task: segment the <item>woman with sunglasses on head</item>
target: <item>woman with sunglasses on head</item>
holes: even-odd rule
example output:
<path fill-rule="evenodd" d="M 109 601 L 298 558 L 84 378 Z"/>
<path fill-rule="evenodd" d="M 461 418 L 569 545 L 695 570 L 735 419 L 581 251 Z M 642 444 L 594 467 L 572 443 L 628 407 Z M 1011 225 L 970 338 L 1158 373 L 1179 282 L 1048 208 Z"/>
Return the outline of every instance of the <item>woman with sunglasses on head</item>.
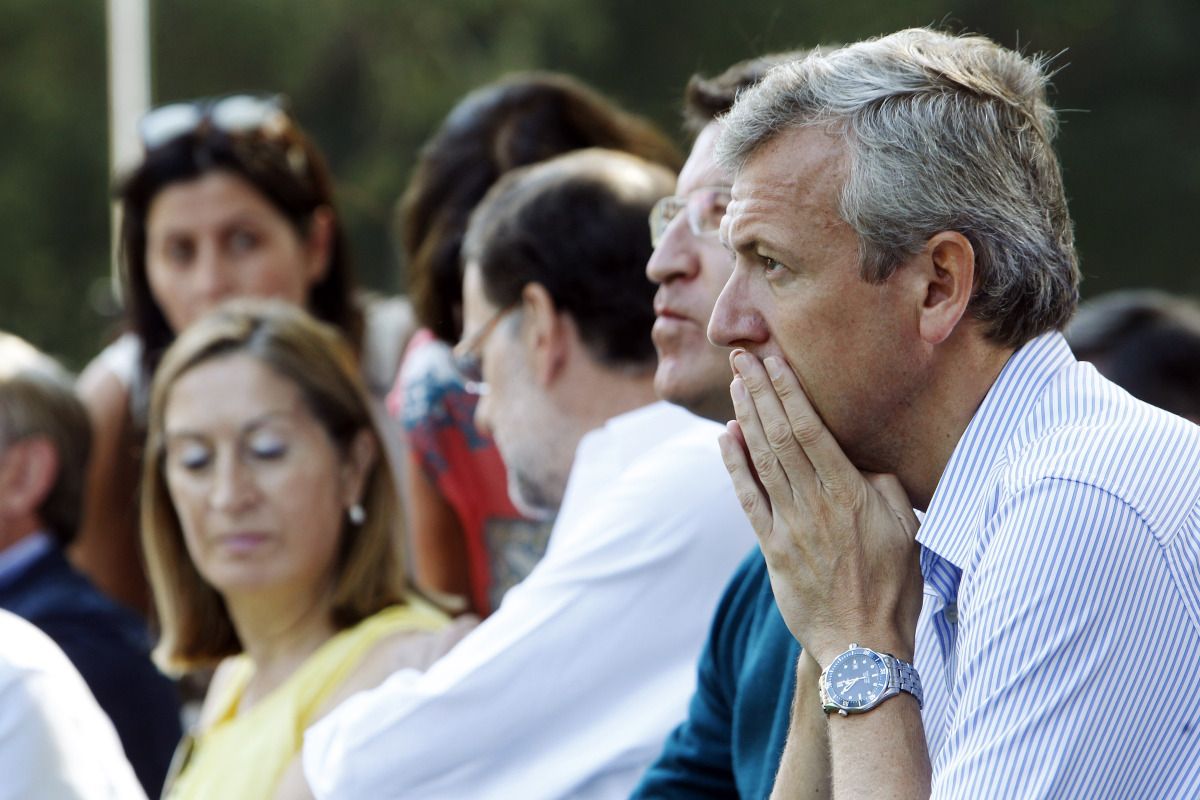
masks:
<path fill-rule="evenodd" d="M 304 784 L 297 759 L 306 729 L 352 693 L 374 686 L 398 669 L 424 669 L 465 630 L 409 591 L 389 531 L 397 502 L 393 478 L 352 351 L 337 331 L 291 304 L 275 300 L 241 300 L 226 305 L 189 327 L 164 354 L 153 382 L 142 489 L 141 534 L 162 633 L 156 656 L 165 668 L 177 672 L 219 664 L 194 733 L 181 747 L 165 796 L 175 799 L 291 797 Z"/>
<path fill-rule="evenodd" d="M 232 297 L 273 297 L 294 303 L 341 330 L 356 349 L 369 387 L 382 396 L 394 375 L 403 338 L 405 306 L 365 302 L 356 293 L 344 232 L 334 205 L 332 181 L 320 152 L 283 108 L 279 99 L 237 95 L 214 100 L 172 104 L 151 111 L 140 123 L 145 158 L 120 184 L 119 282 L 125 307 L 127 332 L 98 356 L 80 378 L 80 391 L 96 428 L 86 518 L 73 554 L 77 563 L 107 592 L 137 609 L 148 609 L 145 579 L 136 551 L 135 487 L 150 381 L 164 350 L 179 333 L 217 304 Z"/>

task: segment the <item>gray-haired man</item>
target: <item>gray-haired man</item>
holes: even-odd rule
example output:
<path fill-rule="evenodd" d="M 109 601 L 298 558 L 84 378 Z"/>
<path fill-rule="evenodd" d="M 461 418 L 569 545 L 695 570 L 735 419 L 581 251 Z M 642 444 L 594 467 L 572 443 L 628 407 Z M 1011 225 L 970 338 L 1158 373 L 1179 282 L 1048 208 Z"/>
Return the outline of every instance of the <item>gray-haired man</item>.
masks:
<path fill-rule="evenodd" d="M 721 235 L 737 260 L 709 323 L 713 342 L 733 349 L 735 421 L 722 436 L 723 455 L 764 552 L 779 610 L 802 647 L 789 739 L 774 791 L 783 798 L 831 791 L 837 797 L 1147 796 L 1194 797 L 1200 789 L 1200 699 L 1184 661 L 1200 644 L 1200 428 L 1130 398 L 1072 355 L 1059 332 L 1076 306 L 1078 272 L 1042 65 L 980 37 L 954 37 L 918 28 L 780 66 L 740 98 L 724 122 L 718 157 L 736 176 Z"/>

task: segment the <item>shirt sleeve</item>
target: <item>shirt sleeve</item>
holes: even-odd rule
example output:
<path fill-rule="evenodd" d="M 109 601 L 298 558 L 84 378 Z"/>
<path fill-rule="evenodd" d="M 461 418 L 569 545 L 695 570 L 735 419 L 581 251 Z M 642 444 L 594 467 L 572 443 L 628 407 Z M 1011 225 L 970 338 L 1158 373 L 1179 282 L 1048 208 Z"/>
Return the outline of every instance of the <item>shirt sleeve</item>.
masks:
<path fill-rule="evenodd" d="M 1189 795 L 1169 782 L 1194 771 L 1170 767 L 1186 749 L 1174 743 L 1196 736 L 1198 711 L 1192 668 L 1182 668 L 1200 642 L 1174 585 L 1161 542 L 1136 510 L 1116 496 L 1082 482 L 1045 478 L 1006 500 L 987 524 L 977 560 L 965 570 L 958 600 L 957 649 L 947 667 L 951 693 L 943 745 L 934 758 L 933 798 L 1022 797 L 1161 797 Z"/>
<path fill-rule="evenodd" d="M 15 800 L 32 797 L 50 797 L 74 800 L 108 799 L 125 800 L 145 800 L 145 796 L 126 760 L 112 725 L 97 706 L 78 675 L 71 672 L 65 665 L 54 665 L 59 671 L 15 668 L 0 658 L 0 776 L 0 800 Z"/>
<path fill-rule="evenodd" d="M 306 733 L 303 755 L 305 773 L 316 796 L 322 798 L 526 798 L 626 796 L 661 748 L 664 737 L 681 718 L 694 687 L 696 661 L 718 596 L 752 538 L 725 476 L 718 482 L 719 459 L 712 470 L 675 477 L 656 469 L 656 483 L 640 473 L 597 492 L 585 513 L 573 513 L 569 547 L 553 540 L 544 562 L 507 595 L 500 608 L 423 676 L 409 672 L 393 676 L 378 689 L 354 696 Z"/>

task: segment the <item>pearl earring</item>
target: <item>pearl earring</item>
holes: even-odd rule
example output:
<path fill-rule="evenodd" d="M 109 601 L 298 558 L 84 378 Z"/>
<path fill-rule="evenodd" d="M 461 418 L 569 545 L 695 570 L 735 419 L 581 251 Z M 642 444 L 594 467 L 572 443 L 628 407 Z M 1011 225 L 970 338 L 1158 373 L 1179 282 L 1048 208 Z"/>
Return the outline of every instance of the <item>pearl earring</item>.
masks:
<path fill-rule="evenodd" d="M 356 503 L 349 507 L 347 511 L 349 521 L 356 526 L 360 526 L 366 521 L 366 513 L 364 508 L 361 503 Z"/>

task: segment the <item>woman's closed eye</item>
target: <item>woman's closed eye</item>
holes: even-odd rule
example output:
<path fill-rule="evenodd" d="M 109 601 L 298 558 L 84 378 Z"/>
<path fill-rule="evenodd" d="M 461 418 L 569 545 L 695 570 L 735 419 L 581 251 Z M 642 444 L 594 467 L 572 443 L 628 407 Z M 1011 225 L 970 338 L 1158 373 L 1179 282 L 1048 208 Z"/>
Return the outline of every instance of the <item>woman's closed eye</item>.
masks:
<path fill-rule="evenodd" d="M 167 454 L 168 460 L 178 467 L 190 472 L 197 472 L 208 466 L 212 459 L 212 449 L 204 443 L 197 441 L 183 441 L 169 445 Z"/>
<path fill-rule="evenodd" d="M 248 451 L 256 460 L 270 461 L 279 459 L 286 455 L 288 451 L 287 443 L 280 435 L 267 431 L 254 432 L 248 442 Z"/>

